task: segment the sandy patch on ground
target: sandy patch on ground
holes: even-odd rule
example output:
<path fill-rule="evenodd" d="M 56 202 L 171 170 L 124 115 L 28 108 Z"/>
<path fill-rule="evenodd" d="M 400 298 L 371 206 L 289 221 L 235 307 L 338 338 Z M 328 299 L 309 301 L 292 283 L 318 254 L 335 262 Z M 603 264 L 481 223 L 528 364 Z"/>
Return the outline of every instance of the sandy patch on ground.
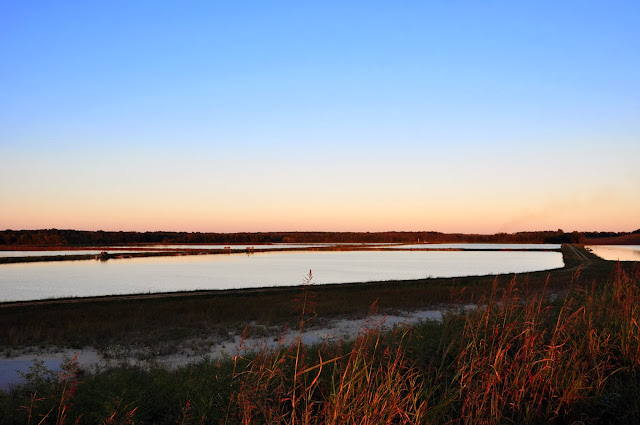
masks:
<path fill-rule="evenodd" d="M 145 366 L 156 364 L 172 367 L 178 367 L 199 361 L 205 357 L 214 358 L 223 358 L 256 351 L 264 348 L 271 349 L 281 344 L 286 346 L 296 341 L 299 335 L 299 329 L 290 329 L 283 332 L 272 331 L 261 337 L 244 338 L 240 335 L 235 335 L 225 340 L 207 340 L 187 341 L 177 354 L 163 355 L 146 350 L 140 351 L 125 349 L 121 347 L 109 347 L 100 351 L 92 347 L 86 347 L 80 350 L 66 349 L 46 349 L 31 347 L 8 353 L 5 358 L 0 358 L 0 389 L 7 389 L 24 381 L 23 374 L 28 372 L 35 361 L 42 361 L 45 367 L 54 371 L 59 371 L 61 363 L 77 354 L 79 367 L 90 372 L 107 367 L 125 364 Z M 427 320 L 442 321 L 444 308 L 436 310 L 420 310 L 409 312 L 397 312 L 389 315 L 375 314 L 359 320 L 337 319 L 318 320 L 316 325 L 311 319 L 302 334 L 302 341 L 307 345 L 353 340 L 361 330 L 374 328 L 389 329 L 399 325 L 408 325 Z"/>

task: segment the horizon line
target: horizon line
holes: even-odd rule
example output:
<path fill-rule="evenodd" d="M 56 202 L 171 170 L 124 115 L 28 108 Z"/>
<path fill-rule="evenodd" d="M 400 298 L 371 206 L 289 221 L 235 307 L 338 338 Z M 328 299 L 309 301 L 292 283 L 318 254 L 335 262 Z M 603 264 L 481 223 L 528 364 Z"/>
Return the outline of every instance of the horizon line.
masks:
<path fill-rule="evenodd" d="M 564 231 L 563 229 L 521 230 L 510 232 L 480 233 L 449 232 L 434 230 L 396 230 L 374 231 L 342 231 L 320 230 L 294 230 L 262 231 L 197 231 L 175 230 L 105 230 L 101 229 L 95 230 L 73 229 L 69 228 L 65 229 L 52 227 L 52 228 L 12 229 L 7 228 L 0 231 L 1 232 L 47 231 L 66 231 L 89 232 L 132 233 L 193 233 L 216 234 L 240 234 L 244 233 L 248 234 L 271 233 L 367 233 L 371 234 L 386 233 L 432 233 L 449 234 L 472 235 L 488 235 L 530 233 L 557 232 L 568 233 L 629 233 L 640 232 L 640 227 L 634 230 L 622 231 L 600 230 L 580 230 Z"/>

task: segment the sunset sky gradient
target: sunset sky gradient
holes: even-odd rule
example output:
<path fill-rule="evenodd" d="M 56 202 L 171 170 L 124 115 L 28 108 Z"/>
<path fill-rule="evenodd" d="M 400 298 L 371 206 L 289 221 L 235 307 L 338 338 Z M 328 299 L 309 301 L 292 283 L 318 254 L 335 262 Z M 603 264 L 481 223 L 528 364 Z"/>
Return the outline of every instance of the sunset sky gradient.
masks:
<path fill-rule="evenodd" d="M 640 2 L 634 1 L 454 1 L 191 2 L 151 1 L 64 2 L 0 2 L 0 229 L 70 228 L 83 230 L 262 231 L 353 231 L 432 230 L 447 232 L 491 233 L 550 229 L 631 231 L 640 228 Z"/>

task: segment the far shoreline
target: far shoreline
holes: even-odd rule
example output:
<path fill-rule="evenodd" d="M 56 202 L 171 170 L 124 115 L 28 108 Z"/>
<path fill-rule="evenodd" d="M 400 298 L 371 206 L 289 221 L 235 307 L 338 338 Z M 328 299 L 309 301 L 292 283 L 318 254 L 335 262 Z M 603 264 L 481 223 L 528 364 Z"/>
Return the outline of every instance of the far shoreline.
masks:
<path fill-rule="evenodd" d="M 3 249 L 6 247 L 0 246 L 0 251 L 26 251 L 33 252 L 44 251 L 48 252 L 59 251 L 101 251 L 95 254 L 72 254 L 33 256 L 0 257 L 0 264 L 8 264 L 63 261 L 108 260 L 151 257 L 197 255 L 210 255 L 252 253 L 273 252 L 324 251 L 353 251 L 362 250 L 365 244 L 348 243 L 337 245 L 309 247 L 310 246 L 298 247 L 292 246 L 263 249 L 243 244 L 229 244 L 229 249 L 187 248 L 136 248 L 112 246 L 104 247 L 91 246 L 73 247 L 49 247 L 40 250 L 37 246 L 30 246 L 26 249 Z M 429 248 L 430 243 L 424 243 L 424 248 L 410 248 L 404 249 L 410 251 L 521 251 L 518 247 L 493 249 L 485 248 Z M 392 248 L 384 244 L 371 243 L 366 245 L 366 250 L 395 251 L 403 248 Z M 560 247 L 556 248 L 532 248 L 522 249 L 522 251 L 530 251 L 560 252 Z M 268 244 L 256 244 L 255 246 L 269 246 L 280 245 L 278 242 Z M 535 245 L 530 243 L 510 243 L 506 245 Z M 245 248 L 232 248 L 240 245 Z M 401 246 L 406 244 L 394 244 L 394 246 Z M 539 245 L 555 245 L 547 243 Z M 481 245 L 490 243 L 477 243 Z M 205 246 L 213 244 L 201 244 Z M 310 245 L 302 243 L 299 245 Z M 185 244 L 174 244 L 178 246 Z"/>

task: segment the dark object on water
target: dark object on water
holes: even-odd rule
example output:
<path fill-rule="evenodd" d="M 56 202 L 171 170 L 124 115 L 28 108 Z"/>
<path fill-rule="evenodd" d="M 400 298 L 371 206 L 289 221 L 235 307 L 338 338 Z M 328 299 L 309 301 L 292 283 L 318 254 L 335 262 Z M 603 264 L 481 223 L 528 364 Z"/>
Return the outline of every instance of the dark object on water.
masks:
<path fill-rule="evenodd" d="M 103 251 L 98 255 L 96 256 L 96 260 L 103 261 L 105 261 L 109 259 L 109 255 L 108 252 L 104 251 Z"/>

